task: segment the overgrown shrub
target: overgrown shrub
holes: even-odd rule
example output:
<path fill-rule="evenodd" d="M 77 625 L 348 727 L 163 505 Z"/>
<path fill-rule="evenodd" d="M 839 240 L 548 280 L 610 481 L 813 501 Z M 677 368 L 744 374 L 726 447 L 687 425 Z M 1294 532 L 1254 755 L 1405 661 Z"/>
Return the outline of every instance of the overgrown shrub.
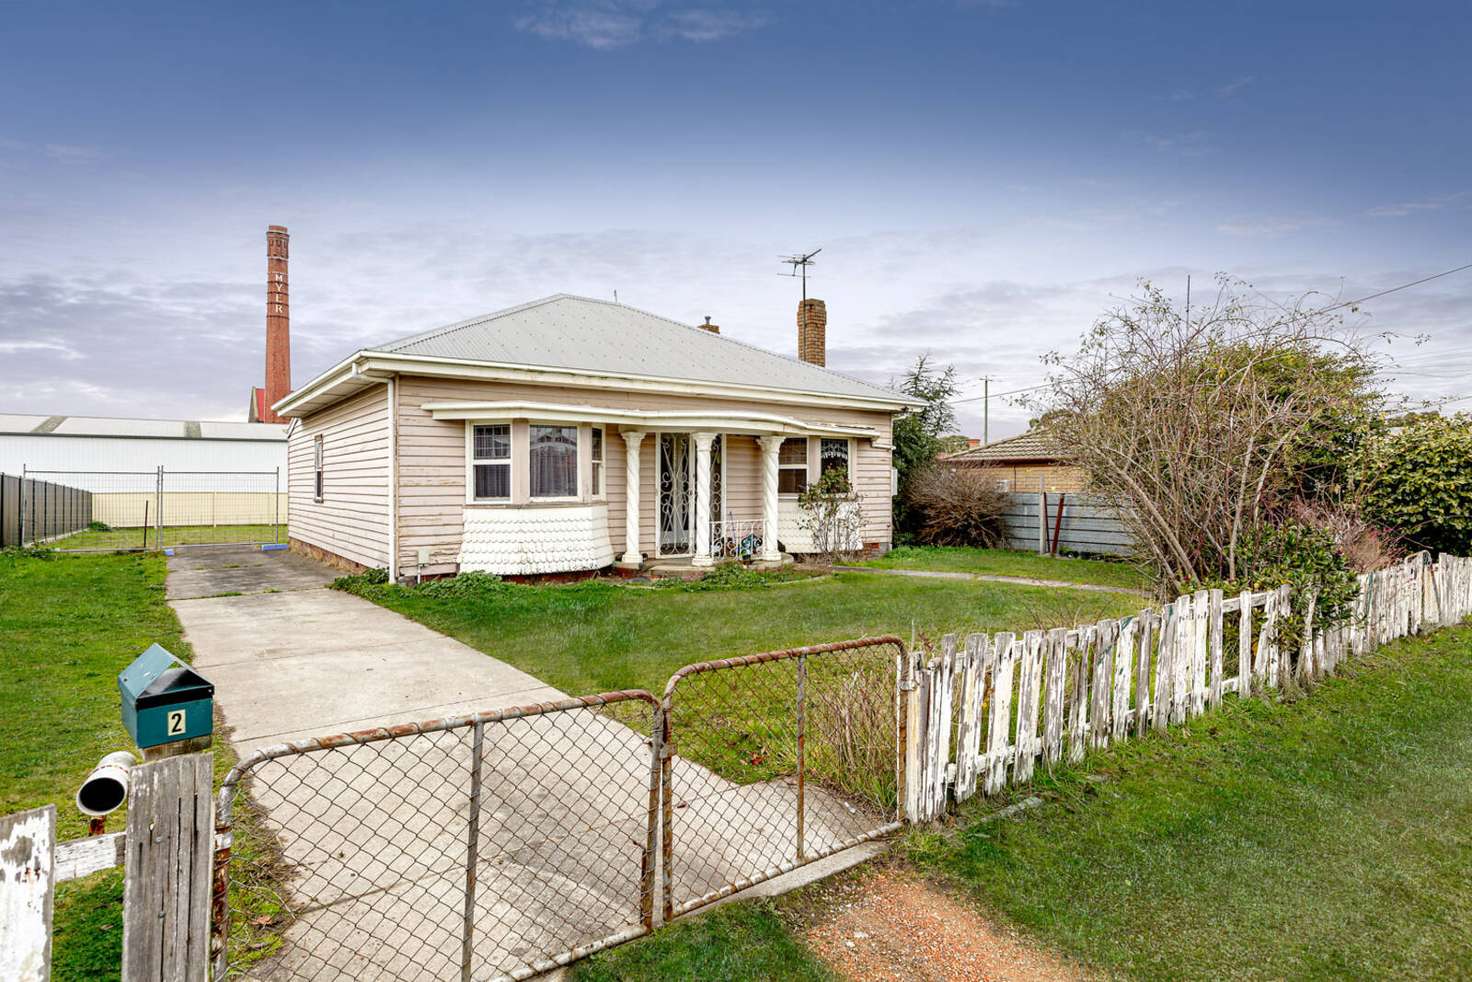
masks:
<path fill-rule="evenodd" d="M 331 588 L 345 592 L 354 593 L 361 593 L 365 587 L 380 586 L 388 583 L 387 569 L 375 568 L 361 573 L 344 575 L 336 578 L 331 584 Z"/>
<path fill-rule="evenodd" d="M 1264 525 L 1251 530 L 1242 538 L 1241 549 L 1242 575 L 1233 581 L 1200 585 L 1222 587 L 1228 596 L 1245 590 L 1262 591 L 1275 589 L 1287 583 L 1291 589 L 1291 610 L 1279 619 L 1277 639 L 1296 661 L 1298 647 L 1303 639 L 1310 597 L 1314 598 L 1313 626 L 1316 631 L 1347 622 L 1351 617 L 1359 589 L 1356 574 L 1339 548 L 1330 530 L 1288 520 L 1275 525 Z"/>
<path fill-rule="evenodd" d="M 99 532 L 109 532 L 113 531 L 112 527 L 106 523 L 94 520 L 88 523 L 86 527 L 88 531 Z"/>
<path fill-rule="evenodd" d="M 1002 514 L 1008 502 L 1006 494 L 999 489 L 995 477 L 981 470 L 933 464 L 911 480 L 907 496 L 907 505 L 917 517 L 915 537 L 926 545 L 995 547 L 1004 543 Z"/>
<path fill-rule="evenodd" d="M 827 562 L 834 563 L 857 551 L 861 546 L 860 537 L 862 518 L 855 495 L 846 474 L 840 470 L 829 470 L 800 494 L 798 501 L 801 516 L 797 524 L 811 535 L 814 550 Z"/>
<path fill-rule="evenodd" d="M 1360 510 L 1342 503 L 1312 502 L 1298 499 L 1289 507 L 1289 515 L 1300 524 L 1325 530 L 1333 538 L 1337 549 L 1343 556 L 1350 569 L 1357 573 L 1365 573 L 1383 569 L 1405 557 L 1405 550 L 1398 545 L 1393 534 L 1372 524 L 1364 518 Z"/>
<path fill-rule="evenodd" d="M 1417 418 L 1394 431 L 1377 434 L 1366 443 L 1357 460 L 1356 475 L 1366 514 L 1372 522 L 1392 529 L 1411 547 L 1463 555 L 1472 549 L 1472 417 L 1460 414 L 1451 417 L 1433 416 Z"/>

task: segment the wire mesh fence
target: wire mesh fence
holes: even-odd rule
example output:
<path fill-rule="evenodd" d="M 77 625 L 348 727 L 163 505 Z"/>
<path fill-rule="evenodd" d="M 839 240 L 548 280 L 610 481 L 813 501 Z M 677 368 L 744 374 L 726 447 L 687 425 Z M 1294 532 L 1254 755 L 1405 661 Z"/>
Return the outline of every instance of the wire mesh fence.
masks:
<path fill-rule="evenodd" d="M 201 544 L 247 543 L 258 544 L 285 542 L 286 498 L 278 471 L 239 472 L 170 470 L 161 467 L 144 471 L 25 470 L 18 499 L 18 532 L 27 544 L 43 544 L 62 551 L 147 550 Z"/>
<path fill-rule="evenodd" d="M 651 930 L 654 914 L 660 708 L 650 693 L 629 691 L 281 745 L 253 753 L 228 776 L 220 792 L 219 827 L 225 847 L 217 854 L 213 951 L 217 978 L 525 978 Z M 247 791 L 244 820 L 256 823 L 252 852 L 230 853 L 237 792 Z M 260 855 L 260 841 L 270 842 L 271 856 Z"/>
<path fill-rule="evenodd" d="M 665 691 L 666 744 L 662 786 L 664 898 L 666 919 L 702 906 L 741 889 L 899 827 L 900 776 L 898 766 L 903 738 L 897 686 L 905 646 L 898 638 L 884 637 L 785 650 L 688 666 L 675 674 Z"/>

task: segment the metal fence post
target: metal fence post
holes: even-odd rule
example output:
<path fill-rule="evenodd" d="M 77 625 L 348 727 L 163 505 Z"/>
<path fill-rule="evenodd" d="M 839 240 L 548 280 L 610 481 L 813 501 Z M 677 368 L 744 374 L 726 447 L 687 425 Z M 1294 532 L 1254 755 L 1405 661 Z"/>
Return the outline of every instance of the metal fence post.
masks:
<path fill-rule="evenodd" d="M 807 662 L 806 654 L 797 658 L 796 677 L 796 838 L 795 844 L 796 858 L 800 862 L 805 860 L 805 714 Z"/>
<path fill-rule="evenodd" d="M 18 490 L 19 519 L 18 524 L 18 546 L 22 547 L 26 546 L 26 492 L 28 483 L 27 472 L 27 465 L 23 464 L 21 480 Z"/>
<path fill-rule="evenodd" d="M 662 826 L 660 814 L 661 784 L 664 755 L 664 710 L 662 704 L 655 704 L 651 720 L 651 760 L 646 821 L 646 839 L 641 868 L 641 886 L 640 911 L 642 923 L 646 929 L 652 930 L 654 925 L 654 912 L 656 857 L 659 847 Z"/>
<path fill-rule="evenodd" d="M 156 550 L 163 550 L 164 514 L 164 499 L 165 474 L 163 465 L 158 465 L 157 472 L 155 517 L 156 525 L 155 546 Z"/>
<path fill-rule="evenodd" d="M 478 839 L 481 799 L 481 769 L 484 728 L 484 722 L 478 720 L 473 727 L 471 758 L 469 820 L 465 882 L 465 898 L 462 933 L 461 972 L 462 982 L 470 982 L 472 975 L 472 963 L 474 947 L 474 923 L 478 857 Z"/>
<path fill-rule="evenodd" d="M 273 496 L 274 521 L 273 538 L 273 544 L 280 544 L 280 470 L 279 466 L 275 468 L 275 486 Z"/>

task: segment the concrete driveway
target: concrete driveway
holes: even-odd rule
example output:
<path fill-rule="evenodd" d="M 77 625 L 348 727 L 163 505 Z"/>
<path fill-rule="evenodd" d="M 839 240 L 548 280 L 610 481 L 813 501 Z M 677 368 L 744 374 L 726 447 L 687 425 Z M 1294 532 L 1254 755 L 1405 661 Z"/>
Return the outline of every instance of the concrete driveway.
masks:
<path fill-rule="evenodd" d="M 318 562 L 290 553 L 215 548 L 177 552 L 169 561 L 167 595 L 195 652 L 194 665 L 216 685 L 216 700 L 232 730 L 232 742 L 241 756 L 270 743 L 563 697 L 561 693 L 533 677 L 388 610 L 350 594 L 324 589 L 339 573 Z"/>
<path fill-rule="evenodd" d="M 648 834 L 650 759 L 648 703 L 629 701 L 486 724 L 481 755 L 473 909 L 466 911 L 473 731 L 466 726 L 270 759 L 252 770 L 246 788 L 289 865 L 283 950 L 247 972 L 256 978 L 456 978 L 466 957 L 476 978 L 519 974 L 561 952 L 618 935 L 638 923 L 644 845 Z M 171 559 L 168 594 L 195 652 L 194 665 L 216 685 L 216 697 L 239 755 L 288 741 L 556 700 L 563 694 L 521 671 L 361 598 L 323 588 L 337 573 L 293 554 L 213 550 L 182 552 Z M 796 788 L 783 780 L 740 786 L 678 756 L 673 761 L 675 840 L 672 860 L 678 900 L 687 900 L 793 861 Z M 809 785 L 805 842 L 809 853 L 827 852 L 883 821 Z"/>

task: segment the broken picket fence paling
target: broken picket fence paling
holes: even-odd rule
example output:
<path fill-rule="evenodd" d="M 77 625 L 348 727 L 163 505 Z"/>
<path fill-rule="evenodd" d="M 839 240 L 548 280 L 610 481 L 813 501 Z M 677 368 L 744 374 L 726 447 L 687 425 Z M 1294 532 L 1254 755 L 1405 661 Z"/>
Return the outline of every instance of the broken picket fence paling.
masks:
<path fill-rule="evenodd" d="M 1290 609 L 1290 588 L 1225 597 L 1220 590 L 1205 590 L 1133 616 L 1069 629 L 943 638 L 939 655 L 910 654 L 901 685 L 908 699 L 905 816 L 910 821 L 933 820 L 944 812 L 949 794 L 958 801 L 1028 781 L 1037 766 L 1082 759 L 1086 751 L 1201 715 L 1231 693 L 1246 696 L 1275 689 L 1294 678 L 1306 684 L 1333 673 L 1346 657 L 1365 654 L 1381 644 L 1435 627 L 1456 624 L 1472 612 L 1472 559 L 1442 555 L 1435 564 L 1423 552 L 1389 568 L 1359 577 L 1360 590 L 1350 620 L 1327 630 L 1313 628 L 1313 597 L 1307 605 L 1303 643 L 1295 653 L 1281 648 L 1275 627 Z"/>
<path fill-rule="evenodd" d="M 254 752 L 226 776 L 217 807 L 212 954 L 217 977 L 251 973 L 253 959 L 269 977 L 526 978 L 650 931 L 660 910 L 666 919 L 898 827 L 898 749 L 903 740 L 895 686 L 905 646 L 895 637 L 812 646 L 688 666 L 671 678 L 662 701 L 642 690 L 620 692 L 283 744 Z M 240 820 L 254 823 L 253 845 L 268 839 L 273 855 L 232 855 Z"/>

